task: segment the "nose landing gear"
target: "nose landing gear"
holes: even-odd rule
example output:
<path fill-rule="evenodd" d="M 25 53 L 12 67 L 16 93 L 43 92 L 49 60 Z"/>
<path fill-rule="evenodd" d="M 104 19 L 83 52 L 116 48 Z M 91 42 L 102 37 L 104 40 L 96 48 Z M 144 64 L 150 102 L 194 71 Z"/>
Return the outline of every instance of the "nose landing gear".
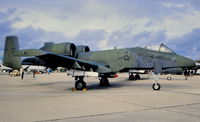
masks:
<path fill-rule="evenodd" d="M 150 72 L 153 80 L 155 80 L 152 82 L 154 82 L 152 86 L 153 90 L 160 90 L 161 86 L 158 82 L 159 76 L 159 74 L 156 74 L 152 72 Z"/>
<path fill-rule="evenodd" d="M 155 90 L 160 90 L 161 87 L 159 83 L 153 83 L 152 87 L 154 91 Z"/>

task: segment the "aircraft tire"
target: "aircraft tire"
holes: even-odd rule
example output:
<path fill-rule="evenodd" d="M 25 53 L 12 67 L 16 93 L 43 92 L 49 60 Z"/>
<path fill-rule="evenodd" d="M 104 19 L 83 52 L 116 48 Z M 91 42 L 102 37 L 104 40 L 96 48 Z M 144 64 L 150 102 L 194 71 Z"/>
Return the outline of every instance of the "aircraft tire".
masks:
<path fill-rule="evenodd" d="M 76 80 L 75 87 L 77 90 L 82 90 L 86 88 L 86 83 L 82 80 L 78 80 L 77 82 Z"/>
<path fill-rule="evenodd" d="M 161 86 L 159 83 L 154 83 L 152 86 L 153 90 L 160 90 Z"/>
<path fill-rule="evenodd" d="M 140 75 L 138 74 L 136 74 L 135 77 L 136 80 L 139 80 L 140 79 Z"/>
<path fill-rule="evenodd" d="M 167 80 L 172 80 L 172 77 L 167 77 Z"/>
<path fill-rule="evenodd" d="M 135 79 L 134 75 L 129 75 L 129 80 L 135 80 Z"/>
<path fill-rule="evenodd" d="M 100 79 L 100 83 L 99 86 L 110 86 L 108 78 L 103 77 Z"/>
<path fill-rule="evenodd" d="M 110 86 L 108 78 L 105 78 L 104 80 L 105 86 Z"/>

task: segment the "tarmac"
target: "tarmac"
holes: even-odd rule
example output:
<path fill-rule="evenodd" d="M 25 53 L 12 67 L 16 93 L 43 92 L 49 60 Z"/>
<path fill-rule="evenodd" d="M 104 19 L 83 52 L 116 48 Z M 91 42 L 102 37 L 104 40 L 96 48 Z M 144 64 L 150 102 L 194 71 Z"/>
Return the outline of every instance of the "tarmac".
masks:
<path fill-rule="evenodd" d="M 114 122 L 157 122 L 155 121 L 164 122 L 200 122 L 200 76 L 189 77 L 186 81 L 182 75 L 173 75 L 170 81 L 167 80 L 167 75 L 160 76 L 159 82 L 161 85 L 161 91 L 152 91 L 152 80 L 148 78 L 148 75 L 141 75 L 141 80 L 133 81 L 128 81 L 128 74 L 120 74 L 120 78 L 109 79 L 110 81 L 111 87 L 102 87 L 98 86 L 99 82 L 99 78 L 91 77 L 85 78 L 87 85 L 87 91 L 71 91 L 74 86 L 74 78 L 68 76 L 64 73 L 54 73 L 50 74 L 42 74 L 36 75 L 36 78 L 32 78 L 32 74 L 26 74 L 23 81 L 18 77 L 11 77 L 6 74 L 0 74 L 0 121 L 5 122 L 47 122 L 51 121 L 56 122 L 89 122 L 107 122 L 105 121 Z"/>

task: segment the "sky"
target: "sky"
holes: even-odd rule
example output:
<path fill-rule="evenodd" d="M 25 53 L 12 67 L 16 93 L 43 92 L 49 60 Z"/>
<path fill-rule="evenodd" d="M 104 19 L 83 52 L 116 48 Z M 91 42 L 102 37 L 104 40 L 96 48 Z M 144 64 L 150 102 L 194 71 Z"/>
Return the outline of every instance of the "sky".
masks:
<path fill-rule="evenodd" d="M 88 45 L 90 49 L 95 51 L 98 50 L 112 49 L 115 47 L 119 48 L 142 47 L 149 45 L 158 45 L 163 43 L 173 50 L 177 53 L 193 59 L 200 59 L 200 0 L 0 0 L 0 60 L 2 60 L 5 40 L 5 36 L 14 35 L 18 36 L 20 45 L 20 49 L 30 49 L 28 48 L 36 49 L 42 47 L 45 42 L 53 42 L 57 43 L 62 42 L 71 42 L 77 45 Z"/>

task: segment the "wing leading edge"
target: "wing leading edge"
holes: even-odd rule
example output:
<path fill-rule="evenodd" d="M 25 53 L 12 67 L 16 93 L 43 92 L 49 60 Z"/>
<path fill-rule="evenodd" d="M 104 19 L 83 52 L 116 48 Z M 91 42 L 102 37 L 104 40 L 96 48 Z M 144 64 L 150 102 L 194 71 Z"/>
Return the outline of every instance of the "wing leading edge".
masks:
<path fill-rule="evenodd" d="M 86 71 L 92 71 L 100 73 L 108 73 L 112 72 L 109 68 L 104 65 L 96 63 L 96 62 L 89 61 L 78 59 L 73 57 L 67 56 L 51 53 L 48 52 L 48 53 L 41 55 L 36 56 L 36 57 L 45 62 L 46 66 L 50 67 L 54 69 L 58 67 L 64 67 L 70 69 L 76 69 Z"/>

